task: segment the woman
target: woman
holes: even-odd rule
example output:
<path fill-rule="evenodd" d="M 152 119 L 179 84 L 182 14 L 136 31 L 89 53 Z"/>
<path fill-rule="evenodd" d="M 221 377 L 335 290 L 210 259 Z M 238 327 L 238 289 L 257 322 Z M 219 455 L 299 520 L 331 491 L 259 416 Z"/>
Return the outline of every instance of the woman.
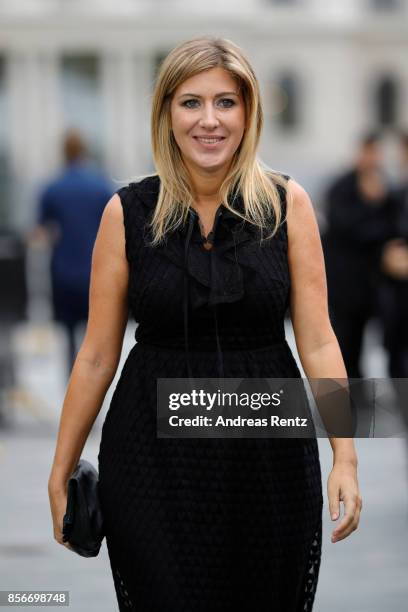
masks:
<path fill-rule="evenodd" d="M 321 473 L 316 439 L 165 439 L 156 437 L 156 382 L 158 378 L 194 377 L 301 377 L 284 335 L 284 313 L 289 304 L 301 361 L 308 377 L 347 378 L 342 357 L 328 317 L 324 265 L 316 221 L 308 194 L 294 180 L 263 168 L 255 157 L 263 121 L 257 78 L 242 51 L 227 39 L 198 38 L 180 45 L 169 54 L 161 66 L 153 96 L 152 139 L 157 174 L 122 188 L 107 204 L 94 249 L 87 332 L 72 373 L 63 408 L 55 458 L 49 483 L 55 538 L 62 544 L 61 526 L 66 500 L 66 483 L 81 454 L 82 448 L 118 365 L 129 305 L 138 325 L 135 344 L 127 358 L 103 426 L 99 457 L 100 492 L 107 532 L 107 543 L 119 609 L 146 612 L 254 610 L 304 611 L 312 609 L 320 564 L 322 512 Z M 352 439 L 331 439 L 334 461 L 328 484 L 329 508 L 333 519 L 339 518 L 339 501 L 344 501 L 345 514 L 332 536 L 333 543 L 347 537 L 358 525 L 361 502 L 357 479 L 357 458 Z"/>

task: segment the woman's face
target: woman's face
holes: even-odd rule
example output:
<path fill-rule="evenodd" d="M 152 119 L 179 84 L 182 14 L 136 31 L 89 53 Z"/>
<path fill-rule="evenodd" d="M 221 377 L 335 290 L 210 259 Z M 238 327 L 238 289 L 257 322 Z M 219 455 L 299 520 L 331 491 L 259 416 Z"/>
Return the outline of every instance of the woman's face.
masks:
<path fill-rule="evenodd" d="M 245 108 L 242 94 L 238 92 L 238 87 L 237 83 L 228 72 L 221 68 L 212 68 L 196 75 L 183 82 L 174 93 L 171 104 L 171 118 L 173 134 L 181 152 L 186 165 L 200 171 L 216 171 L 228 167 L 234 154 L 241 143 L 245 127 Z"/>

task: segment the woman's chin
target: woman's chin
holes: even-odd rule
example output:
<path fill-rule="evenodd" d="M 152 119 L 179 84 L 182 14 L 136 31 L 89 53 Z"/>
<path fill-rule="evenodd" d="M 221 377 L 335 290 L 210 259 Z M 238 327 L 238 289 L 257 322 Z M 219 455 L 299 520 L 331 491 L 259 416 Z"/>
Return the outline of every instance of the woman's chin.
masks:
<path fill-rule="evenodd" d="M 215 159 L 215 157 L 212 159 L 207 156 L 204 158 L 202 157 L 191 160 L 194 166 L 203 171 L 211 172 L 215 172 L 224 168 L 230 164 L 230 160 L 224 158 Z"/>

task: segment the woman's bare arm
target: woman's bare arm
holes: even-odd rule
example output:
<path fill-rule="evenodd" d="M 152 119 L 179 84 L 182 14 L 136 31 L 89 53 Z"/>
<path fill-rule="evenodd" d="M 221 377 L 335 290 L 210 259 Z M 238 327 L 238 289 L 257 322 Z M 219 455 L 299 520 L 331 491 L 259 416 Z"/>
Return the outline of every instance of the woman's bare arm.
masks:
<path fill-rule="evenodd" d="M 297 182 L 290 180 L 289 185 L 293 199 L 288 207 L 288 239 L 289 249 L 288 256 L 290 269 L 291 285 L 290 312 L 299 356 L 304 370 L 308 378 L 328 378 L 347 381 L 347 374 L 339 346 L 329 318 L 325 266 L 319 231 L 312 203 L 307 193 Z M 346 439 L 330 438 L 336 457 L 344 454 L 351 459 L 355 454 L 352 443 Z"/>
<path fill-rule="evenodd" d="M 289 180 L 289 188 L 292 196 L 289 200 L 287 221 L 289 250 L 288 254 L 291 282 L 291 299 L 290 303 L 291 315 L 300 360 L 308 378 L 327 378 L 347 380 L 347 374 L 337 339 L 332 328 L 329 317 L 324 259 L 318 227 L 312 204 L 306 191 L 295 181 Z M 338 438 L 330 437 L 330 441 L 333 451 L 333 468 L 328 479 L 327 488 L 330 512 L 332 520 L 337 520 L 340 516 L 340 501 L 344 502 L 345 513 L 332 535 L 333 543 L 346 537 L 358 527 L 362 503 L 357 478 L 357 456 L 352 438 Z"/>
<path fill-rule="evenodd" d="M 69 477 L 76 466 L 92 426 L 100 410 L 106 393 L 115 375 L 119 361 L 128 317 L 128 265 L 125 253 L 125 240 L 122 208 L 119 196 L 115 194 L 109 201 L 104 210 L 93 251 L 89 299 L 89 313 L 86 334 L 74 364 L 63 404 L 54 459 L 49 480 L 49 490 L 63 490 Z"/>
<path fill-rule="evenodd" d="M 295 334 L 297 347 L 302 364 L 307 375 L 313 377 L 333 377 L 346 378 L 347 376 L 343 361 L 337 341 L 329 319 L 325 268 L 323 254 L 317 222 L 311 201 L 306 191 L 295 181 L 291 179 L 288 186 L 293 199 L 288 205 L 287 225 L 288 229 L 288 254 L 291 282 L 290 311 Z M 324 361 L 316 358 L 317 352 L 322 350 L 325 346 L 329 346 L 333 354 L 331 359 Z"/>

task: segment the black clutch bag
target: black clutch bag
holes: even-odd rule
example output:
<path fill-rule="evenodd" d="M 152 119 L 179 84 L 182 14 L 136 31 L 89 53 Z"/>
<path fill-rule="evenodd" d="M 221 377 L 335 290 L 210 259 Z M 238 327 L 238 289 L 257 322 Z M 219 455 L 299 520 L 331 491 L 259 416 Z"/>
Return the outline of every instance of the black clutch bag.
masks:
<path fill-rule="evenodd" d="M 67 503 L 66 512 L 63 519 L 63 542 L 67 541 L 75 552 L 84 557 L 93 557 L 98 555 L 104 536 L 103 518 L 98 493 L 98 473 L 91 463 L 83 459 L 80 459 L 68 482 L 67 491 Z"/>

